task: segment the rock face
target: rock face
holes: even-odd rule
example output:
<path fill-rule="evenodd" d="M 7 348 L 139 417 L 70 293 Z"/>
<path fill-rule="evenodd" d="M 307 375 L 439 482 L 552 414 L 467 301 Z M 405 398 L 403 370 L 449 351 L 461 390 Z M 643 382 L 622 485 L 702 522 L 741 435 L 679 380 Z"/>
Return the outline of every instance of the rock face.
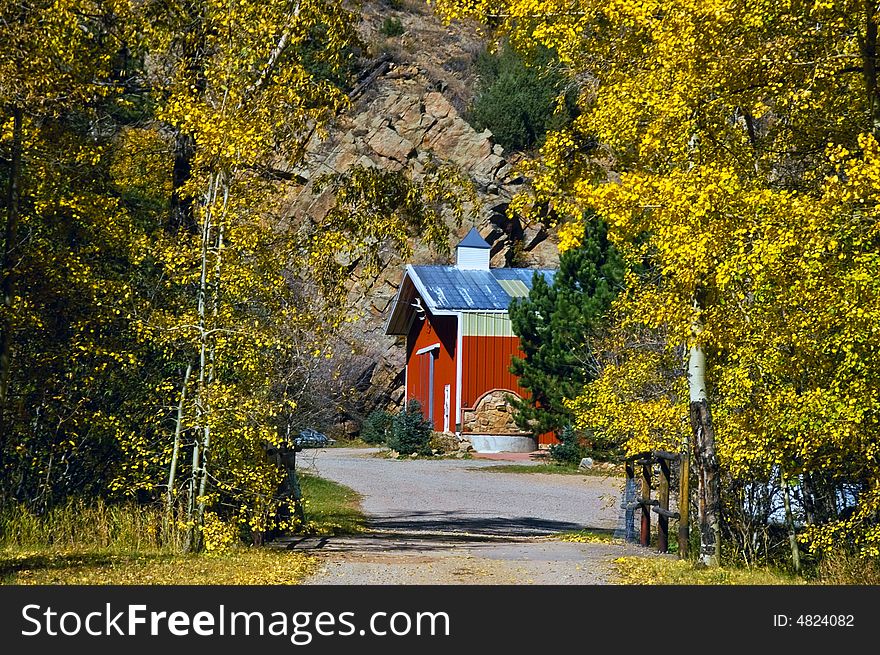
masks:
<path fill-rule="evenodd" d="M 517 218 L 510 218 L 505 214 L 512 197 L 522 188 L 523 178 L 514 170 L 520 155 L 507 156 L 499 145 L 494 143 L 490 131 L 474 131 L 442 90 L 449 86 L 433 76 L 428 65 L 388 63 L 328 137 L 312 139 L 304 165 L 292 173 L 306 181 L 291 197 L 287 215 L 321 217 L 334 205 L 330 189 L 315 194 L 311 183 L 323 174 L 344 172 L 356 165 L 405 171 L 418 181 L 429 158 L 453 165 L 472 180 L 482 205 L 476 227 L 491 246 L 491 266 L 555 267 L 559 259 L 555 241 L 542 224 L 524 224 Z M 375 407 L 393 408 L 403 400 L 404 349 L 391 337 L 384 336 L 383 327 L 406 263 L 389 254 L 384 270 L 375 278 L 366 279 L 358 268 L 353 269 L 348 301 L 363 315 L 357 325 L 358 337 L 374 355 L 375 365 L 363 374 L 370 380 L 360 416 L 349 417 L 359 420 Z M 416 240 L 410 263 L 450 263 Z M 449 218 L 453 230 L 451 248 L 471 227 L 470 222 L 457 229 Z"/>

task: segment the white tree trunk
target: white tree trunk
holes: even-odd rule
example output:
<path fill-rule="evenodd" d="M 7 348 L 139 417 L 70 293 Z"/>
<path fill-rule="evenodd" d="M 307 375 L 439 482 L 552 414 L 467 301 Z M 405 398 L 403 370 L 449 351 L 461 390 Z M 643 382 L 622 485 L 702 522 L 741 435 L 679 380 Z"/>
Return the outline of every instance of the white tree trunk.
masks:
<path fill-rule="evenodd" d="M 786 525 L 788 532 L 793 567 L 796 573 L 800 573 L 801 566 L 800 561 L 800 556 L 790 499 L 790 486 L 780 470 L 780 480 L 784 495 L 783 496 L 784 508 Z"/>
<path fill-rule="evenodd" d="M 228 201 L 228 185 L 224 183 L 223 213 L 218 226 L 215 259 L 215 278 L 212 314 L 215 325 L 218 318 L 220 301 L 221 258 L 224 239 L 224 228 L 222 220 L 224 218 L 226 205 Z M 201 477 L 199 485 L 199 498 L 197 516 L 197 523 L 200 527 L 203 523 L 206 506 L 205 496 L 206 496 L 208 475 L 207 460 L 211 442 L 211 434 L 209 421 L 205 421 L 203 432 Z M 212 339 L 210 344 L 209 355 L 209 367 L 207 381 L 209 387 L 215 380 L 216 349 Z"/>
<path fill-rule="evenodd" d="M 207 306 L 209 257 L 211 249 L 210 242 L 213 233 L 212 210 L 216 199 L 219 176 L 213 173 L 209 179 L 208 187 L 204 199 L 204 213 L 201 232 L 200 257 L 200 275 L 197 302 L 199 351 L 198 374 L 196 389 L 195 416 L 194 428 L 196 435 L 205 434 L 207 421 L 207 386 L 206 373 L 210 335 L 207 326 L 206 310 Z M 187 519 L 190 527 L 187 542 L 187 550 L 197 550 L 201 544 L 200 521 L 201 511 L 197 517 L 197 509 L 203 509 L 203 503 L 198 500 L 197 493 L 203 494 L 202 478 L 206 473 L 204 461 L 205 455 L 201 447 L 204 443 L 204 437 L 197 436 L 193 446 L 192 465 L 189 486 Z"/>
<path fill-rule="evenodd" d="M 165 517 L 163 527 L 166 539 L 168 538 L 173 510 L 173 504 L 174 496 L 173 492 L 176 481 L 176 476 L 184 411 L 186 392 L 192 370 L 192 364 L 188 363 L 186 370 L 183 383 L 181 389 L 177 411 L 172 455 L 169 468 L 169 474 L 166 492 L 166 500 Z"/>
<path fill-rule="evenodd" d="M 693 450 L 698 476 L 698 513 L 700 528 L 700 561 L 707 566 L 720 566 L 721 533 L 720 514 L 721 508 L 719 470 L 715 447 L 715 436 L 706 388 L 706 359 L 704 350 L 697 342 L 690 347 L 688 366 L 689 398 L 689 410 L 692 432 Z M 702 325 L 697 318 L 692 327 L 692 335 L 696 341 L 702 331 Z"/>

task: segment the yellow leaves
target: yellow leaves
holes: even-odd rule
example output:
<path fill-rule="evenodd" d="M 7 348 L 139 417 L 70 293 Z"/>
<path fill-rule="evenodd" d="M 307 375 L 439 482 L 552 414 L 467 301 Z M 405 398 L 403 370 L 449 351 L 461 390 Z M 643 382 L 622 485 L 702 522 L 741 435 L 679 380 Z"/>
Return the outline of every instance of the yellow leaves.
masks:
<path fill-rule="evenodd" d="M 644 585 L 777 585 L 803 584 L 803 579 L 780 574 L 761 567 L 752 568 L 718 567 L 695 567 L 693 561 L 664 558 L 623 557 L 612 560 L 623 584 Z"/>
<path fill-rule="evenodd" d="M 147 197 L 154 197 L 158 202 L 170 197 L 172 174 L 171 144 L 155 129 L 127 128 L 120 136 L 121 144 L 113 151 L 113 159 L 109 171 L 118 187 L 128 192 L 135 190 Z"/>
<path fill-rule="evenodd" d="M 628 453 L 657 449 L 677 451 L 686 437 L 687 391 L 682 379 L 662 383 L 664 366 L 675 365 L 664 354 L 633 350 L 615 363 L 608 363 L 602 370 L 598 378 L 587 386 L 581 395 L 565 403 L 574 413 L 576 427 L 595 434 L 611 443 L 623 443 Z"/>
<path fill-rule="evenodd" d="M 588 530 L 582 530 L 575 532 L 565 533 L 559 536 L 560 541 L 576 543 L 610 543 L 614 541 L 613 536 L 607 533 L 596 532 Z"/>
<path fill-rule="evenodd" d="M 858 71 L 863 55 L 847 7 L 829 2 L 793 4 L 682 0 L 660 3 L 580 2 L 576 19 L 564 3 L 551 0 L 511 0 L 470 3 L 442 0 L 439 9 L 446 18 L 501 16 L 498 28 L 518 44 L 551 46 L 581 85 L 580 116 L 573 127 L 548 136 L 538 161 L 528 163 L 536 199 L 570 220 L 589 208 L 609 223 L 609 236 L 630 265 L 626 290 L 615 305 L 614 322 L 633 333 L 651 327 L 665 335 L 660 348 L 674 352 L 688 341 L 695 300 L 700 306 L 721 463 L 736 476 L 769 476 L 776 466 L 791 471 L 816 471 L 843 484 L 879 479 L 876 458 L 877 424 L 867 418 L 880 415 L 876 338 L 880 328 L 880 219 L 880 146 L 872 135 L 870 93 L 839 72 L 848 64 Z M 630 450 L 643 449 L 687 430 L 680 383 L 662 375 L 676 367 L 616 345 L 600 377 L 569 404 L 580 427 L 614 439 L 627 439 Z M 830 539 L 819 529 L 808 534 L 821 548 L 854 532 L 864 553 L 876 551 L 880 534 L 870 526 L 880 504 L 876 484 L 856 501 L 858 518 L 830 530 Z M 559 231 L 561 251 L 580 243 L 576 220 Z M 577 133 L 594 135 L 600 144 L 589 153 Z M 592 157 L 614 172 L 600 175 L 583 160 Z M 589 39 L 578 30 L 588 23 Z"/>
<path fill-rule="evenodd" d="M 559 243 L 558 247 L 560 253 L 579 246 L 583 238 L 584 232 L 584 227 L 583 222 L 579 221 L 565 224 L 561 227 L 558 233 Z"/>
<path fill-rule="evenodd" d="M 207 555 L 216 556 L 228 553 L 238 542 L 238 531 L 236 525 L 225 522 L 215 512 L 205 512 L 204 523 L 200 528 L 203 536 L 205 550 Z"/>
<path fill-rule="evenodd" d="M 182 583 L 208 585 L 297 585 L 318 568 L 317 558 L 294 552 L 269 549 L 231 549 L 227 552 L 209 555 L 173 555 L 140 551 L 136 557 L 126 553 L 96 552 L 92 548 L 47 553 L 43 550 L 36 552 L 2 553 L 0 562 L 16 571 L 12 577 L 16 584 L 141 585 L 178 585 Z M 51 566 L 44 566 L 47 560 Z"/>

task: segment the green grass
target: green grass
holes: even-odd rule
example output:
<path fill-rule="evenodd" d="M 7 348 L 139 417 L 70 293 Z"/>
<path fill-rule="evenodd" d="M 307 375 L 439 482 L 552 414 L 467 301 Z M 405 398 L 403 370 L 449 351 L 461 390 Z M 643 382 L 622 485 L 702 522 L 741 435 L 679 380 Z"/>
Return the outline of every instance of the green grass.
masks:
<path fill-rule="evenodd" d="M 352 534 L 365 531 L 365 518 L 360 508 L 361 496 L 353 490 L 340 484 L 306 473 L 299 472 L 300 481 L 305 502 L 306 530 L 310 534 L 333 535 Z"/>
<path fill-rule="evenodd" d="M 735 567 L 703 568 L 697 567 L 689 561 L 666 558 L 623 557 L 614 560 L 615 567 L 620 575 L 622 584 L 639 585 L 795 585 L 808 584 L 805 580 L 783 571 L 767 568 L 741 568 Z"/>
<path fill-rule="evenodd" d="M 624 557 L 615 560 L 614 564 L 620 574 L 622 584 L 695 585 L 880 585 L 880 560 L 838 550 L 824 555 L 817 565 L 809 567 L 800 575 L 796 575 L 783 564 L 779 566 L 756 566 L 750 567 L 730 563 L 718 568 L 697 567 L 694 562 L 667 558 Z"/>
<path fill-rule="evenodd" d="M 100 501 L 89 503 L 75 500 L 39 517 L 19 507 L 6 508 L 0 517 L 0 584 L 229 584 L 270 585 L 299 583 L 317 568 L 317 559 L 306 554 L 284 550 L 241 546 L 220 554 L 180 554 L 182 535 L 174 535 L 171 543 L 162 544 L 159 538 L 162 516 L 158 508 L 131 504 L 108 505 Z M 311 534 L 332 535 L 356 533 L 364 530 L 364 516 L 359 508 L 360 496 L 349 488 L 312 475 L 300 474 L 306 504 L 307 532 Z"/>
<path fill-rule="evenodd" d="M 399 19 L 395 17 L 388 17 L 387 16 L 380 27 L 381 34 L 387 37 L 395 37 L 400 36 L 405 33 L 406 30 Z"/>
<path fill-rule="evenodd" d="M 158 507 L 130 503 L 108 504 L 99 499 L 93 501 L 73 500 L 55 507 L 45 514 L 38 515 L 19 505 L 6 506 L 0 514 L 0 550 L 32 549 L 51 551 L 153 552 L 179 550 L 183 540 L 183 534 L 176 531 L 163 543 L 161 536 L 163 516 Z"/>

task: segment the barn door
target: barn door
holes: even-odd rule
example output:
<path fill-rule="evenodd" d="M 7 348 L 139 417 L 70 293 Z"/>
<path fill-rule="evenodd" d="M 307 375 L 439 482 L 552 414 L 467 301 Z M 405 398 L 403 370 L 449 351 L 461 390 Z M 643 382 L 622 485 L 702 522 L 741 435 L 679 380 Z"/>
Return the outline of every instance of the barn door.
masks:
<path fill-rule="evenodd" d="M 439 344 L 434 344 L 416 352 L 418 365 L 418 376 L 419 382 L 414 397 L 420 402 L 423 416 L 430 422 L 433 428 L 436 415 L 435 381 L 436 361 L 439 354 Z"/>
<path fill-rule="evenodd" d="M 433 426 L 434 416 L 434 395 L 435 359 L 433 350 L 419 354 L 420 389 L 417 398 L 421 405 L 423 415 Z"/>

